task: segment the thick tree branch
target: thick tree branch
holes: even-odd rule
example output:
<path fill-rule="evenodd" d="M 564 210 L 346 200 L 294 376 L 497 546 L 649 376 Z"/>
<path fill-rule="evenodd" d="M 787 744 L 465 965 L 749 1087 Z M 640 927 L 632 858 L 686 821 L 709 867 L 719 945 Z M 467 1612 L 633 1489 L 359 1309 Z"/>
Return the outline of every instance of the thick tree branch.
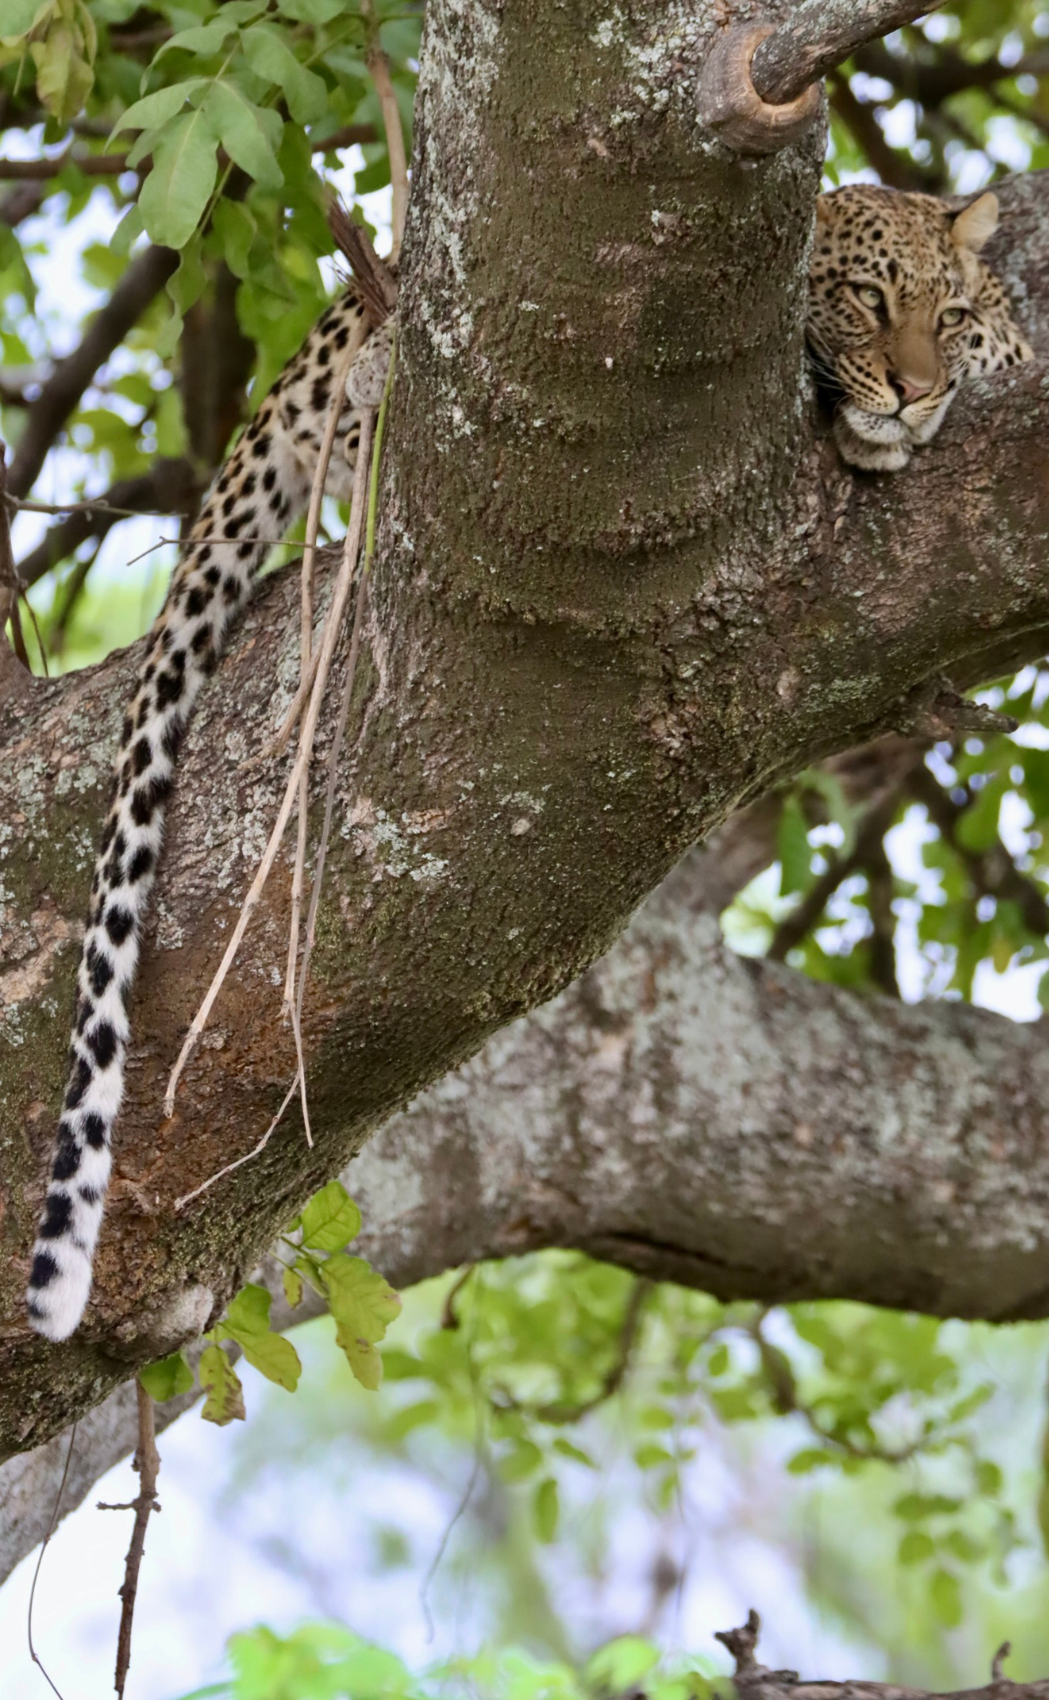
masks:
<path fill-rule="evenodd" d="M 43 466 L 48 451 L 100 367 L 118 347 L 179 264 L 175 251 L 152 245 L 132 260 L 107 303 L 94 317 L 78 348 L 59 361 L 27 412 L 23 432 L 10 472 L 9 488 L 12 495 L 26 496 Z"/>

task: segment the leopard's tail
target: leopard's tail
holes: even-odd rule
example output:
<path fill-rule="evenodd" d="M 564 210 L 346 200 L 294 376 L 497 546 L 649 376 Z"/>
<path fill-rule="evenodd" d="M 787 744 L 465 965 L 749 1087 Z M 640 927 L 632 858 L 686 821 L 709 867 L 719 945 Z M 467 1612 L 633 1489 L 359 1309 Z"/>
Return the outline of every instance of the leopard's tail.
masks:
<path fill-rule="evenodd" d="M 253 577 L 275 539 L 305 506 L 310 484 L 281 419 L 278 397 L 271 393 L 222 470 L 193 529 L 150 640 L 122 732 L 115 768 L 113 797 L 101 842 L 78 976 L 70 1076 L 57 1133 L 50 1181 L 34 1251 L 26 1304 L 33 1328 L 54 1341 L 65 1339 L 76 1329 L 90 1293 L 93 1260 L 111 1168 L 110 1139 L 123 1096 L 125 1053 L 129 1035 L 128 1000 L 138 960 L 140 931 L 161 846 L 165 806 L 172 784 L 178 749 L 199 688 L 216 661 L 229 625 L 248 597 Z"/>

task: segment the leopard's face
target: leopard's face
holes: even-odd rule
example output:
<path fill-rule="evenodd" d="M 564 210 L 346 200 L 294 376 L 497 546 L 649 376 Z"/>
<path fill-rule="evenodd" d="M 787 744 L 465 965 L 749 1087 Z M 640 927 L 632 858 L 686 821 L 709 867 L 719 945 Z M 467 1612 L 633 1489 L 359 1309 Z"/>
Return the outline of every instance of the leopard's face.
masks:
<path fill-rule="evenodd" d="M 809 281 L 808 340 L 819 378 L 836 396 L 835 435 L 844 460 L 867 470 L 892 471 L 906 465 L 914 448 L 933 438 L 959 385 L 967 375 L 991 372 L 1031 359 L 1031 351 L 1015 323 L 1001 283 L 977 255 L 997 225 L 997 197 L 987 192 L 956 214 L 934 197 L 852 184 L 820 196 Z"/>

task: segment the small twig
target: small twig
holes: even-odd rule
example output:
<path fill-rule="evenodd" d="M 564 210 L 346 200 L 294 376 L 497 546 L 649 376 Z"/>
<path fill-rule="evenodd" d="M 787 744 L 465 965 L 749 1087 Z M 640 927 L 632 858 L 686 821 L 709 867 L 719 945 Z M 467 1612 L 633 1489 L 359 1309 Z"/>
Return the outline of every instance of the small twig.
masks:
<path fill-rule="evenodd" d="M 800 944 L 822 915 L 830 899 L 846 879 L 868 862 L 880 845 L 897 809 L 900 795 L 900 784 L 895 784 L 874 803 L 859 826 L 852 850 L 844 856 L 829 855 L 827 867 L 797 905 L 778 925 L 766 954 L 767 960 L 784 962 L 791 949 Z"/>
<path fill-rule="evenodd" d="M 318 659 L 318 652 L 314 650 L 304 677 L 300 677 L 300 682 L 280 729 L 255 755 L 246 759 L 242 766 L 246 770 L 282 754 L 286 748 L 292 733 L 312 690 Z"/>
<path fill-rule="evenodd" d="M 367 55 L 367 65 L 380 102 L 389 158 L 392 193 L 391 229 L 392 233 L 391 263 L 396 263 L 403 240 L 409 188 L 405 147 L 400 115 L 390 74 L 389 60 L 380 43 L 378 24 L 374 22 L 370 0 L 361 0 L 361 10 L 364 17 L 372 21 L 372 38 Z"/>
<path fill-rule="evenodd" d="M 476 1265 L 470 1263 L 459 1275 L 446 1295 L 441 1316 L 440 1326 L 443 1330 L 456 1331 L 461 1325 L 459 1316 L 455 1308 L 455 1302 L 475 1272 Z"/>
<path fill-rule="evenodd" d="M 61 1693 L 51 1678 L 35 1650 L 32 1631 L 33 1611 L 36 1589 L 44 1556 L 54 1531 L 71 1464 L 78 1423 L 74 1422 L 71 1429 L 65 1464 L 62 1476 L 53 1506 L 50 1521 L 41 1546 L 34 1571 L 27 1611 L 27 1631 L 28 1647 L 32 1661 L 41 1671 L 53 1692 L 62 1700 Z"/>
<path fill-rule="evenodd" d="M 51 504 L 5 496 L 6 505 L 10 510 L 37 513 L 53 516 L 101 511 L 123 517 L 146 517 L 171 518 L 171 510 L 153 510 L 116 507 L 105 498 L 91 499 L 62 504 Z"/>
<path fill-rule="evenodd" d="M 14 653 L 26 671 L 30 672 L 30 664 L 21 625 L 18 602 L 21 590 L 13 555 L 7 511 L 7 481 L 6 446 L 0 439 L 0 643 L 3 643 L 3 629 L 10 620 Z"/>
<path fill-rule="evenodd" d="M 346 405 L 345 386 L 349 369 L 365 337 L 367 326 L 363 313 L 355 325 L 334 380 L 332 396 L 311 489 L 301 567 L 300 680 L 303 685 L 310 673 L 313 623 L 313 584 L 317 537 L 328 469 L 339 421 Z M 288 959 L 284 996 L 284 1016 L 289 1016 L 292 1011 L 299 938 L 301 905 L 305 873 L 306 842 L 308 827 L 308 771 L 304 770 L 300 784 L 297 850 L 292 885 Z M 305 1079 L 303 1070 L 303 1109 L 307 1143 L 313 1146 L 305 1100 Z M 300 1070 L 302 1066 L 300 1036 L 295 1031 Z"/>
<path fill-rule="evenodd" d="M 501 1398 L 495 1404 L 495 1409 L 525 1411 L 532 1417 L 543 1422 L 561 1425 L 575 1424 L 613 1397 L 621 1387 L 627 1373 L 637 1339 L 644 1306 L 654 1287 L 654 1281 L 642 1277 L 635 1280 L 622 1321 L 614 1360 L 595 1393 L 587 1399 L 571 1405 L 554 1402 L 538 1405 L 526 1405 L 516 1399 L 504 1388 L 500 1388 Z"/>
<path fill-rule="evenodd" d="M 130 1661 L 133 1615 L 149 1517 L 152 1512 L 160 1509 L 156 1497 L 156 1482 L 160 1467 L 160 1459 L 155 1442 L 154 1401 L 137 1379 L 138 1444 L 132 1467 L 140 1476 L 140 1491 L 133 1504 L 135 1518 L 126 1560 L 124 1581 L 119 1593 L 122 1604 L 114 1682 L 116 1693 L 122 1700 Z"/>
<path fill-rule="evenodd" d="M 365 310 L 375 328 L 379 328 L 395 310 L 398 296 L 397 281 L 389 266 L 378 256 L 364 227 L 353 221 L 338 197 L 332 195 L 328 204 L 327 221 L 336 244 L 346 259 L 358 285 Z"/>
<path fill-rule="evenodd" d="M 295 1005 L 295 1030 L 305 1099 L 305 1068 L 301 1046 L 301 1021 L 308 967 L 316 937 L 316 923 L 333 812 L 338 766 L 353 691 L 362 630 L 367 589 L 374 555 L 379 475 L 385 422 L 395 365 L 396 343 L 394 339 L 375 429 L 371 455 L 364 558 L 360 573 L 344 691 L 330 755 L 324 819 L 311 892 L 306 934 Z"/>
<path fill-rule="evenodd" d="M 282 1118 L 298 1087 L 299 1081 L 297 1072 L 278 1111 L 272 1120 L 265 1133 L 253 1149 L 225 1166 L 188 1194 L 182 1196 L 174 1201 L 174 1209 L 177 1213 L 186 1205 L 208 1190 L 222 1178 L 261 1154 Z"/>
<path fill-rule="evenodd" d="M 343 558 L 323 632 L 320 657 L 299 751 L 273 831 L 221 962 L 204 999 L 195 1016 L 168 1081 L 164 1104 L 166 1116 L 173 1115 L 176 1086 L 188 1059 L 209 1018 L 213 1006 L 234 959 L 250 919 L 258 903 L 279 850 L 298 789 L 301 776 L 307 764 L 348 597 L 363 529 L 365 480 L 369 460 L 374 413 L 366 408 L 362 414 L 349 529 L 345 542 Z"/>
<path fill-rule="evenodd" d="M 970 849 L 959 837 L 958 827 L 970 803 L 955 803 L 923 762 L 908 776 L 907 787 L 915 801 L 924 806 L 931 822 L 962 862 L 978 895 L 1015 903 L 1029 932 L 1045 937 L 1049 932 L 1049 904 L 1033 879 L 1020 870 L 999 837 L 984 851 Z"/>
<path fill-rule="evenodd" d="M 919 1453 L 925 1444 L 925 1438 L 899 1448 L 886 1448 L 876 1442 L 869 1446 L 859 1445 L 848 1437 L 828 1430 L 813 1407 L 801 1399 L 792 1365 L 786 1355 L 767 1340 L 762 1327 L 767 1311 L 760 1311 L 747 1330 L 758 1349 L 761 1365 L 770 1386 L 775 1410 L 780 1415 L 794 1414 L 803 1417 L 814 1437 L 848 1457 L 861 1461 L 886 1463 L 896 1465 L 906 1462 Z"/>

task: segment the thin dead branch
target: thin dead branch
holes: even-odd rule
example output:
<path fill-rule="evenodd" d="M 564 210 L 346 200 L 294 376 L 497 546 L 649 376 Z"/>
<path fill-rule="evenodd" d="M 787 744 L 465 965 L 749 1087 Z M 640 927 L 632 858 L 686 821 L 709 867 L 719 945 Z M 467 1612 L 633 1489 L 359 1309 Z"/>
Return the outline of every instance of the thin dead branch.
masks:
<path fill-rule="evenodd" d="M 165 1115 L 173 1115 L 177 1082 L 205 1026 L 219 992 L 239 948 L 251 916 L 258 903 L 278 853 L 303 774 L 307 766 L 334 652 L 337 643 L 363 533 L 366 483 L 375 413 L 367 408 L 362 414 L 350 520 L 341 566 L 324 628 L 317 672 L 296 761 L 288 781 L 282 805 L 261 862 L 218 970 L 192 1023 L 168 1081 L 165 1097 Z"/>
<path fill-rule="evenodd" d="M 162 518 L 191 512 L 198 492 L 196 473 L 189 459 L 179 457 L 158 459 L 147 474 L 115 482 L 103 496 L 63 507 L 26 501 L 17 502 L 18 510 L 62 514 L 69 516 L 49 529 L 39 544 L 19 562 L 19 581 L 27 588 L 92 537 L 101 541 L 121 518 L 148 516 Z"/>
<path fill-rule="evenodd" d="M 7 482 L 6 445 L 0 440 L 0 645 L 5 653 L 4 670 L 10 671 L 10 662 L 5 658 L 11 654 L 3 638 L 4 629 L 10 620 L 14 655 L 28 674 L 30 665 L 20 621 L 19 598 L 22 589 L 15 565 L 11 543 L 6 496 Z"/>
<path fill-rule="evenodd" d="M 156 1448 L 153 1399 L 140 1383 L 136 1382 L 138 1418 L 138 1445 L 132 1467 L 139 1474 L 140 1490 L 132 1505 L 135 1518 L 126 1560 L 124 1581 L 119 1593 L 122 1604 L 114 1682 L 116 1693 L 123 1699 L 130 1659 L 134 1609 L 149 1517 L 153 1511 L 160 1509 L 156 1496 L 156 1484 L 161 1460 Z"/>
<path fill-rule="evenodd" d="M 757 1662 L 755 1651 L 761 1628 L 760 1616 L 752 1608 L 743 1627 L 715 1634 L 715 1638 L 725 1646 L 735 1661 L 733 1681 L 739 1700 L 1049 1700 L 1049 1679 L 1017 1684 L 1002 1676 L 1002 1663 L 1012 1650 L 1008 1641 L 999 1647 L 992 1660 L 990 1685 L 935 1695 L 928 1691 L 893 1683 L 884 1683 L 850 1679 L 839 1681 L 801 1679 L 796 1671 L 768 1669 Z"/>
<path fill-rule="evenodd" d="M 36 1652 L 32 1629 L 35 1594 L 45 1553 L 52 1537 L 57 1521 L 71 1466 L 78 1425 L 75 1421 L 71 1427 L 63 1472 L 53 1505 L 49 1523 L 41 1545 L 34 1571 L 27 1611 L 27 1634 L 28 1648 L 32 1662 L 39 1668 L 52 1691 L 62 1700 L 62 1696 Z"/>
<path fill-rule="evenodd" d="M 406 153 L 400 115 L 391 77 L 389 60 L 381 45 L 377 23 L 373 23 L 373 33 L 367 56 L 367 65 L 379 99 L 388 151 L 392 192 L 391 226 L 392 230 L 391 265 L 397 262 L 403 240 L 409 189 Z M 374 18 L 369 0 L 362 0 L 362 13 L 367 18 Z"/>

